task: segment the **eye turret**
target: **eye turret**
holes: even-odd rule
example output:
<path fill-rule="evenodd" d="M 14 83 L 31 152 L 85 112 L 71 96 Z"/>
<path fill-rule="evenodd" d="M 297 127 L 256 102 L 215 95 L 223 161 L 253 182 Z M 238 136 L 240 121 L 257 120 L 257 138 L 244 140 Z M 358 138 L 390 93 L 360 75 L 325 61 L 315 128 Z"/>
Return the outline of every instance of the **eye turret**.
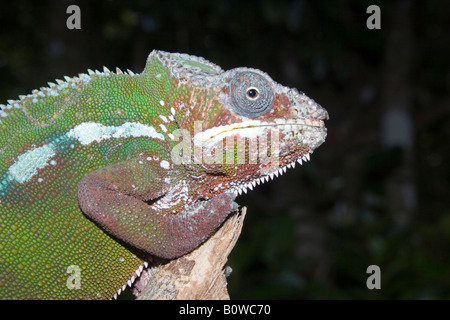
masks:
<path fill-rule="evenodd" d="M 275 96 L 271 85 L 268 79 L 257 73 L 249 71 L 236 73 L 231 80 L 230 85 L 230 94 L 233 110 L 240 115 L 252 118 L 259 116 L 269 111 L 272 107 Z"/>

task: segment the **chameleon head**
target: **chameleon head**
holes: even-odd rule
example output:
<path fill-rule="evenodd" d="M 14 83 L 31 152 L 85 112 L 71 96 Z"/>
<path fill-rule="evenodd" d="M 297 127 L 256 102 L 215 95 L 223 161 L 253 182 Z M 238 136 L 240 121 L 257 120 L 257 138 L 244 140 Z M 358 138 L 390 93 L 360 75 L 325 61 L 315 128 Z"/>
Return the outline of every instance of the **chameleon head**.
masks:
<path fill-rule="evenodd" d="M 188 103 L 182 103 L 188 114 L 181 122 L 183 127 L 189 127 L 189 120 L 202 120 L 202 130 L 193 134 L 194 145 L 220 154 L 217 162 L 204 164 L 204 168 L 218 171 L 230 177 L 236 191 L 241 189 L 283 172 L 297 162 L 309 160 L 311 153 L 325 141 L 327 131 L 323 121 L 328 119 L 327 111 L 303 93 L 276 83 L 264 72 L 249 68 L 237 68 L 226 71 L 204 59 L 182 54 L 170 54 L 158 52 L 160 60 L 168 67 L 179 86 L 186 86 L 191 98 Z M 201 98 L 204 94 L 208 97 Z"/>

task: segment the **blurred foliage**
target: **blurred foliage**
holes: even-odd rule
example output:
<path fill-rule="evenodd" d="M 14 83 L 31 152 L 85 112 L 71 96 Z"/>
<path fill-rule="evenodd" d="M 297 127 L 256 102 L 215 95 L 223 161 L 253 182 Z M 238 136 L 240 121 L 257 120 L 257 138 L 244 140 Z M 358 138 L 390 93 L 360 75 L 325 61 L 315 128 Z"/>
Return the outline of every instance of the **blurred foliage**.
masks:
<path fill-rule="evenodd" d="M 450 299 L 450 208 L 449 203 L 450 103 L 449 90 L 450 78 L 449 3 L 444 1 L 365 1 L 250 0 L 128 1 L 122 0 L 84 1 L 3 1 L 0 6 L 0 102 L 17 97 L 58 78 L 75 75 L 86 70 L 118 67 L 139 72 L 143 69 L 147 55 L 153 49 L 187 53 L 205 57 L 226 69 L 241 66 L 258 68 L 267 72 L 278 82 L 303 91 L 319 102 L 330 112 L 327 142 L 315 152 L 311 161 L 239 198 L 238 203 L 249 207 L 243 233 L 229 260 L 233 271 L 228 280 L 231 298 L 319 299 Z M 399 88 L 406 88 L 408 100 L 405 109 L 413 124 L 413 145 L 411 149 L 400 146 L 385 146 L 382 141 L 383 115 L 397 92 L 389 94 L 389 81 L 402 74 L 403 56 L 389 63 L 392 34 L 402 41 L 412 34 L 407 51 L 412 58 L 407 79 L 399 80 Z M 69 4 L 79 4 L 82 14 L 82 30 L 68 30 L 65 23 L 68 16 L 65 11 Z M 366 8 L 373 3 L 381 7 L 381 30 L 368 30 Z M 381 290 L 368 290 L 366 268 L 373 263 L 381 267 Z M 409 199 L 402 210 L 398 209 L 395 195 Z M 396 29 L 402 18 L 412 22 L 403 29 Z M 397 7 L 404 4 L 412 9 L 403 12 Z"/>

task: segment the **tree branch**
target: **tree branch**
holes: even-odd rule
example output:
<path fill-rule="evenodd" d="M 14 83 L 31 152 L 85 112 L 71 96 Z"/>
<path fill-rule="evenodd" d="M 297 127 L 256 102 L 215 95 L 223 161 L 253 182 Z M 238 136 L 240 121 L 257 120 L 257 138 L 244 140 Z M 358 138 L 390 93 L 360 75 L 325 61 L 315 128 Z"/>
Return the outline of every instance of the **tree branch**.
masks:
<path fill-rule="evenodd" d="M 146 274 L 141 275 L 141 277 L 147 277 L 148 282 L 139 294 L 137 299 L 142 300 L 179 300 L 184 299 L 189 300 L 230 299 L 227 289 L 226 272 L 225 265 L 228 259 L 228 256 L 235 245 L 241 232 L 247 208 L 243 207 L 240 212 L 231 215 L 225 222 L 220 229 L 198 248 L 190 253 L 179 258 L 168 262 L 155 260 L 153 266 L 148 269 Z"/>

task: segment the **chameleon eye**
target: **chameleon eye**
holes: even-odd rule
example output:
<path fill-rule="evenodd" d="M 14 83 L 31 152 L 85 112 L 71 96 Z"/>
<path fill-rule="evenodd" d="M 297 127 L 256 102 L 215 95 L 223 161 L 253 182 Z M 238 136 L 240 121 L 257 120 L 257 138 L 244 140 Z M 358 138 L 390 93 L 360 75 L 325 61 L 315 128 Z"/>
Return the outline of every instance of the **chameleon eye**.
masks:
<path fill-rule="evenodd" d="M 274 101 L 274 93 L 271 85 L 267 78 L 257 73 L 250 71 L 243 71 L 235 74 L 230 81 L 230 95 L 232 102 L 232 107 L 234 111 L 240 115 L 253 118 L 262 115 L 271 109 Z"/>

